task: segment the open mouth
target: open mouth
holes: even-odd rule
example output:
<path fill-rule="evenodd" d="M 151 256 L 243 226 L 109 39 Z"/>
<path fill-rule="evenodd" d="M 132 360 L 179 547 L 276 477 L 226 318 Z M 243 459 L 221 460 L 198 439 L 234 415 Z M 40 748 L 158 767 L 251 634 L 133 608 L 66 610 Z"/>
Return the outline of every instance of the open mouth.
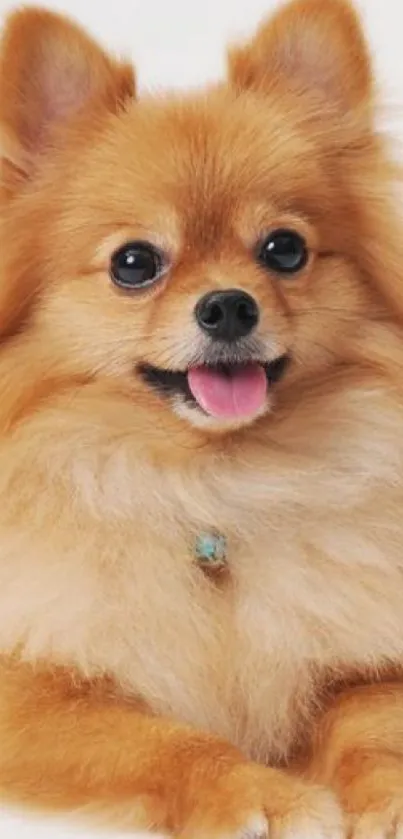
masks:
<path fill-rule="evenodd" d="M 289 354 L 285 354 L 268 363 L 226 364 L 213 366 L 207 365 L 192 367 L 185 371 L 175 371 L 165 370 L 146 364 L 140 366 L 139 371 L 144 381 L 155 389 L 162 395 L 169 397 L 180 397 L 190 405 L 196 406 L 209 416 L 224 420 L 235 420 L 257 415 L 263 412 L 265 407 L 269 388 L 283 377 L 290 360 Z"/>

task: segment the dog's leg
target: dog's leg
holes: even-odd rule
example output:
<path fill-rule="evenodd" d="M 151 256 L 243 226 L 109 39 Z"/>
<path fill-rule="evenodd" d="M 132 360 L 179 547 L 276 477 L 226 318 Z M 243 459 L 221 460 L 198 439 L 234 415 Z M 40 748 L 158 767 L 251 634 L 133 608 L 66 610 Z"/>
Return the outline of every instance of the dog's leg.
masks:
<path fill-rule="evenodd" d="M 358 688 L 342 695 L 324 717 L 315 741 L 313 758 L 309 774 L 312 779 L 330 786 L 338 795 L 347 812 L 352 816 L 351 838 L 356 839 L 403 839 L 403 685 L 389 684 Z"/>
<path fill-rule="evenodd" d="M 292 778 L 286 774 L 247 762 L 234 747 L 208 734 L 203 734 L 169 720 L 151 716 L 143 706 L 120 698 L 106 686 L 84 685 L 63 673 L 34 671 L 31 667 L 3 660 L 0 669 L 0 787 L 10 795 L 52 809 L 89 811 L 105 817 L 115 825 L 132 829 L 150 827 L 185 837 L 275 837 L 279 839 L 338 839 L 343 836 L 339 809 L 333 796 L 312 784 Z"/>

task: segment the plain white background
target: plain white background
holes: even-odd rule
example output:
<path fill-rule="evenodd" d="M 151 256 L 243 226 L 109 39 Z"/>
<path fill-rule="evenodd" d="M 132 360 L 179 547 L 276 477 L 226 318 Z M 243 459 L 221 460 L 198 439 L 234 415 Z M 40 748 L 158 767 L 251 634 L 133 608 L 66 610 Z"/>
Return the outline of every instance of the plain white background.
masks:
<path fill-rule="evenodd" d="M 277 5 L 276 0 L 110 0 L 39 0 L 38 4 L 69 13 L 85 25 L 106 45 L 118 53 L 132 57 L 137 66 L 140 88 L 159 90 L 169 87 L 186 88 L 219 78 L 224 72 L 224 46 L 229 41 L 251 32 L 261 18 Z M 400 0 L 357 0 L 362 11 L 376 63 L 384 100 L 387 106 L 386 120 L 396 134 L 403 140 L 403 58 L 401 38 L 403 13 Z M 61 824 L 37 821 L 0 809 L 0 839 L 87 839 L 94 834 L 72 828 L 65 822 Z M 19 4 L 17 0 L 0 0 L 0 23 L 7 11 Z M 23 0 L 23 5 L 34 5 L 27 0 Z"/>

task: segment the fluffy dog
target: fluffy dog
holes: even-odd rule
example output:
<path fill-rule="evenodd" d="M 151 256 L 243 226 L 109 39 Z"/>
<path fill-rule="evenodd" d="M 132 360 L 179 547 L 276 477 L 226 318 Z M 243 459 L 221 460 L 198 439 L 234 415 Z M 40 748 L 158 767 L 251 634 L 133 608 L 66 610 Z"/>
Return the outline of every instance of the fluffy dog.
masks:
<path fill-rule="evenodd" d="M 403 234 L 394 192 L 398 173 L 374 124 L 374 75 L 359 20 L 347 0 L 293 0 L 263 25 L 250 43 L 230 50 L 228 81 L 201 93 L 136 100 L 132 68 L 108 56 L 74 24 L 49 12 L 29 9 L 13 14 L 5 27 L 1 56 L 0 111 L 2 154 L 0 305 L 0 783 L 4 795 L 43 807 L 89 811 L 118 825 L 152 827 L 186 837 L 275 837 L 279 839 L 383 839 L 403 836 Z"/>

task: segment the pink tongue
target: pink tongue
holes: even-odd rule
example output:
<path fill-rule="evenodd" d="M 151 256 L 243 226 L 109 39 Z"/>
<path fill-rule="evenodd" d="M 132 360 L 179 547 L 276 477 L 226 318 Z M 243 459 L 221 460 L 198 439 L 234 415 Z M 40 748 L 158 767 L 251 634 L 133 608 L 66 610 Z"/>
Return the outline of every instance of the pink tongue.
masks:
<path fill-rule="evenodd" d="M 251 364 L 244 367 L 240 367 L 224 372 L 208 367 L 191 368 L 188 372 L 188 384 L 194 398 L 206 413 L 217 418 L 235 418 L 252 416 L 258 413 L 264 405 L 267 392 L 267 381 L 266 374 L 262 366 L 258 364 Z"/>

